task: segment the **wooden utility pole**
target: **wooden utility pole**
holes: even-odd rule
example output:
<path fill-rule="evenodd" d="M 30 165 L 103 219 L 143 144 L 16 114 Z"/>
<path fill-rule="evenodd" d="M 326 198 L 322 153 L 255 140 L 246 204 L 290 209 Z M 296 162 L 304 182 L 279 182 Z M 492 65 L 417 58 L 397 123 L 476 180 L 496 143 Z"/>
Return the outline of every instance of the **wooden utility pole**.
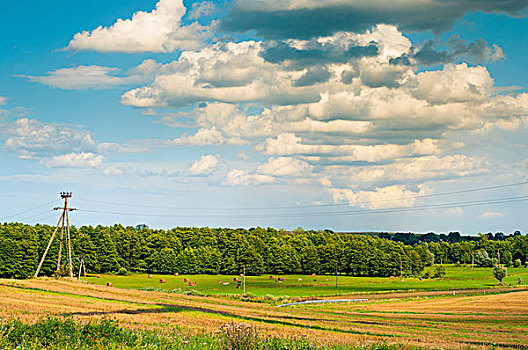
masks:
<path fill-rule="evenodd" d="M 497 251 L 498 259 L 498 265 L 500 265 L 500 247 Z"/>
<path fill-rule="evenodd" d="M 475 253 L 476 252 L 472 251 L 472 262 L 471 269 L 474 270 L 474 261 Z"/>
<path fill-rule="evenodd" d="M 335 275 L 336 279 L 336 289 L 338 286 L 338 262 L 336 262 L 336 271 Z"/>
<path fill-rule="evenodd" d="M 60 225 L 61 225 L 61 232 L 59 249 L 57 265 L 57 272 L 59 272 L 60 268 L 64 234 L 66 233 L 66 240 L 69 264 L 69 272 L 70 278 L 73 278 L 73 271 L 71 253 L 71 241 L 69 225 L 69 211 L 77 210 L 74 208 L 68 208 L 68 198 L 71 198 L 72 194 L 71 192 L 61 192 L 60 195 L 63 200 L 64 198 L 64 207 L 56 207 L 52 209 L 57 210 L 62 209 L 62 213 L 57 224 L 53 233 L 49 241 L 44 253 L 40 261 L 37 269 L 34 275 L 34 279 L 37 277 L 41 269 L 46 256 L 49 250 L 57 232 Z"/>
<path fill-rule="evenodd" d="M 78 276 L 77 280 L 80 280 L 81 273 L 81 269 L 83 270 L 84 274 L 84 282 L 87 283 L 86 271 L 85 264 L 85 260 L 86 256 L 85 255 L 81 255 L 76 258 L 79 260 L 79 269 Z"/>
<path fill-rule="evenodd" d="M 246 293 L 246 267 L 244 264 L 243 271 L 243 295 L 247 294 Z"/>

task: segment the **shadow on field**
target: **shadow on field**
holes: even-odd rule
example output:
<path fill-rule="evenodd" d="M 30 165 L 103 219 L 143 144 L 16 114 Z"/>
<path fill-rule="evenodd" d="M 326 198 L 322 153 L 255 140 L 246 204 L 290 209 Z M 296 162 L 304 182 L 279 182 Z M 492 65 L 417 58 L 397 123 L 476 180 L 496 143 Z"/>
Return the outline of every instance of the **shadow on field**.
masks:
<path fill-rule="evenodd" d="M 217 314 L 229 317 L 239 317 L 238 315 L 216 310 L 198 307 L 186 306 L 182 305 L 160 304 L 148 304 L 153 306 L 152 308 L 134 309 L 125 309 L 109 311 L 96 311 L 78 312 L 64 313 L 60 316 L 102 316 L 116 314 L 128 314 L 132 315 L 145 314 L 157 314 L 162 313 L 190 311 L 194 311 L 212 314 Z"/>

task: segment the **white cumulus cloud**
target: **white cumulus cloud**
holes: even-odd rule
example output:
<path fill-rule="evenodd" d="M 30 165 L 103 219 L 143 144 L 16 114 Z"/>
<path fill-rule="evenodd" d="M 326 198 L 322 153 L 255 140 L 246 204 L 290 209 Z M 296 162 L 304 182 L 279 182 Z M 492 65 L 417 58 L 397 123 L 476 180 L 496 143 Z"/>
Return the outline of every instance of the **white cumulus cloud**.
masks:
<path fill-rule="evenodd" d="M 41 160 L 41 164 L 43 164 L 47 167 L 60 168 L 98 168 L 102 167 L 104 156 L 92 153 L 70 153 L 57 156 L 50 159 L 45 159 Z"/>
<path fill-rule="evenodd" d="M 288 157 L 278 157 L 276 158 L 269 158 L 268 162 L 262 164 L 257 168 L 257 172 L 273 176 L 304 176 L 310 173 L 313 167 L 306 162 L 301 160 Z"/>
<path fill-rule="evenodd" d="M 224 181 L 224 185 L 233 186 L 251 186 L 275 182 L 275 178 L 272 176 L 261 174 L 253 174 L 243 170 L 234 169 L 229 172 L 226 176 Z"/>
<path fill-rule="evenodd" d="M 421 184 L 416 191 L 404 185 L 393 185 L 381 188 L 376 188 L 371 191 L 356 191 L 351 189 L 341 188 L 336 188 L 328 189 L 333 196 L 335 202 L 347 202 L 351 205 L 357 205 L 363 208 L 374 209 L 380 209 L 400 207 L 411 207 L 413 206 L 417 196 L 422 196 L 428 193 L 428 189 Z"/>
<path fill-rule="evenodd" d="M 195 161 L 189 169 L 188 172 L 191 175 L 206 175 L 211 174 L 216 167 L 220 158 L 220 155 L 203 155 L 199 160 Z"/>
<path fill-rule="evenodd" d="M 185 14 L 186 10 L 182 0 L 160 0 L 156 5 L 155 9 L 150 12 L 141 11 L 134 13 L 131 19 L 119 19 L 112 25 L 108 27 L 100 26 L 91 31 L 84 31 L 76 34 L 70 42 L 67 48 L 71 50 L 92 50 L 102 52 L 124 52 L 128 53 L 147 52 L 171 52 L 177 49 L 194 50 L 200 49 L 204 45 L 203 41 L 207 33 L 207 29 L 195 22 L 187 26 L 182 26 L 181 19 Z"/>

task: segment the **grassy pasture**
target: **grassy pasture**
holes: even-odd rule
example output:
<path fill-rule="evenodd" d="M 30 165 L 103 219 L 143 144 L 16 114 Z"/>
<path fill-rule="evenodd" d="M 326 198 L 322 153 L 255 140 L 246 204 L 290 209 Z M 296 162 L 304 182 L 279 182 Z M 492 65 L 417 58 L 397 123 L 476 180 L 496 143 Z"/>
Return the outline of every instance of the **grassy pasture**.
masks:
<path fill-rule="evenodd" d="M 432 296 L 425 293 L 406 293 L 404 298 L 387 293 L 366 302 L 285 307 L 280 308 L 264 303 L 250 303 L 223 297 L 201 297 L 167 293 L 125 289 L 49 279 L 16 281 L 12 280 L 0 280 L 0 319 L 18 319 L 24 322 L 32 323 L 46 316 L 61 317 L 72 317 L 80 323 L 105 317 L 114 319 L 126 328 L 159 332 L 174 332 L 185 335 L 205 333 L 212 334 L 223 324 L 233 321 L 254 324 L 262 334 L 285 337 L 300 336 L 326 346 L 345 344 L 402 344 L 404 349 L 415 346 L 422 348 L 467 349 L 528 349 L 528 291 L 479 295 L 466 295 L 459 293 L 454 296 Z"/>
<path fill-rule="evenodd" d="M 338 276 L 338 288 L 335 287 L 335 276 L 327 275 L 320 275 L 314 278 L 308 275 L 296 275 L 274 276 L 275 280 L 270 280 L 268 275 L 246 277 L 246 291 L 257 296 L 263 296 L 267 295 L 291 297 L 345 295 L 349 294 L 403 291 L 436 291 L 489 288 L 497 286 L 497 280 L 493 277 L 492 268 L 478 268 L 446 266 L 446 274 L 444 278 L 438 279 L 425 279 L 421 281 L 417 278 L 404 278 L 403 282 L 397 277 L 392 280 L 387 278 Z M 132 289 L 158 288 L 168 290 L 180 290 L 185 291 L 196 290 L 207 295 L 242 294 L 242 288 L 237 289 L 233 278 L 239 276 L 215 275 L 152 275 L 151 279 L 145 274 L 134 274 L 129 276 L 103 275 L 99 278 L 93 276 L 88 278 L 89 283 L 101 285 L 112 282 L 114 287 Z M 508 268 L 508 275 L 503 282 L 517 286 L 517 278 L 521 277 L 523 281 L 523 288 L 528 282 L 528 268 Z M 184 277 L 197 282 L 197 287 L 190 287 L 188 283 L 184 283 Z M 277 277 L 284 277 L 285 281 L 281 283 L 277 282 Z M 166 283 L 159 283 L 159 279 L 164 279 Z M 225 285 L 219 282 L 230 283 Z"/>

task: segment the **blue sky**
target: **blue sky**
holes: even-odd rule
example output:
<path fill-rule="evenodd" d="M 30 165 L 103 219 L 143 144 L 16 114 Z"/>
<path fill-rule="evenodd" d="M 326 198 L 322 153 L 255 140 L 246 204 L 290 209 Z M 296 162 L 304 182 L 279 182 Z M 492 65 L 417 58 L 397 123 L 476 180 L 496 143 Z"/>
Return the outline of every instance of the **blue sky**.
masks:
<path fill-rule="evenodd" d="M 528 44 L 527 1 L 424 1 L 296 0 L 240 0 L 229 2 L 165 0 L 68 2 L 59 0 L 47 3 L 26 0 L 5 3 L 0 14 L 0 187 L 0 221 L 54 224 L 58 216 L 49 208 L 59 203 L 58 192 L 73 191 L 72 205 L 80 209 L 71 216 L 74 225 L 122 223 L 129 226 L 147 222 L 151 227 L 209 226 L 329 229 L 344 231 L 486 232 L 528 230 L 523 217 L 528 205 L 527 156 L 528 95 L 526 91 Z"/>

